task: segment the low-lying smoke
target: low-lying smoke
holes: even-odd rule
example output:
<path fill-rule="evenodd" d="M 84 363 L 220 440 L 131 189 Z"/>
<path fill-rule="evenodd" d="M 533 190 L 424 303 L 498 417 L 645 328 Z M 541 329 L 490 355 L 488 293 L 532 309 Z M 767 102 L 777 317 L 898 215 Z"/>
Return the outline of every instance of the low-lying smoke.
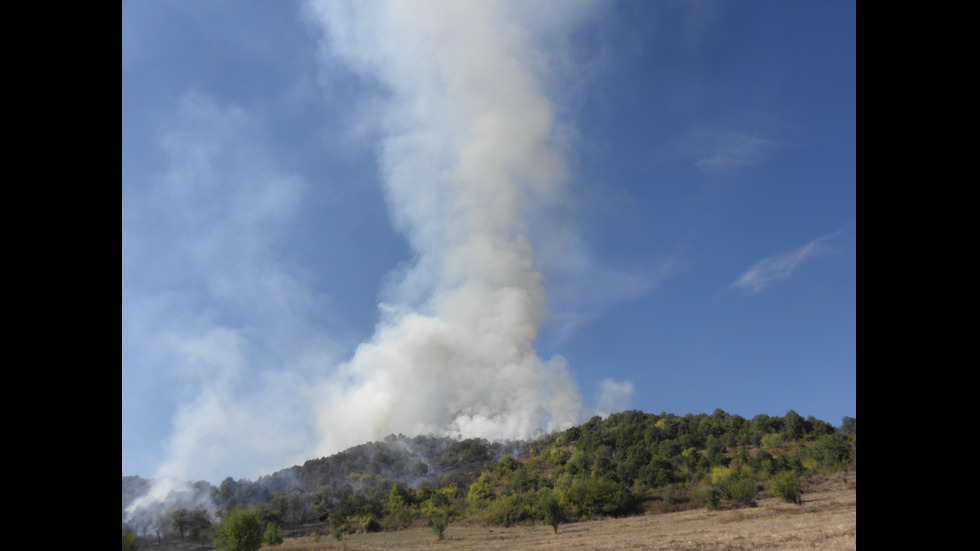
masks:
<path fill-rule="evenodd" d="M 196 486 L 181 480 L 163 477 L 153 480 L 147 492 L 134 499 L 123 511 L 123 521 L 142 538 L 156 534 L 159 538 L 160 534 L 173 528 L 167 518 L 167 514 L 177 509 L 203 515 L 211 524 L 219 521 L 216 507 L 211 497 L 209 485 Z"/>

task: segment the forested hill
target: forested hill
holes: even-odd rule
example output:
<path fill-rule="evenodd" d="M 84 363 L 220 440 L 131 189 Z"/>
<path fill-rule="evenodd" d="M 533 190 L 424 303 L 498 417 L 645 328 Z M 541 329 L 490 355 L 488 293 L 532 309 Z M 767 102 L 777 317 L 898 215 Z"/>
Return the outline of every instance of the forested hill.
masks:
<path fill-rule="evenodd" d="M 285 527 L 330 520 L 339 530 L 396 529 L 422 518 L 473 519 L 496 524 L 544 520 L 543 503 L 558 502 L 565 518 L 631 514 L 651 500 L 713 506 L 726 503 L 736 506 L 751 505 L 757 492 L 769 490 L 773 480 L 856 469 L 856 419 L 844 417 L 840 426 L 790 411 L 783 417 L 760 415 L 747 419 L 718 410 L 710 414 L 677 416 L 629 411 L 592 419 L 581 425 L 530 441 L 497 443 L 476 439 L 391 435 L 381 442 L 363 444 L 334 455 L 308 461 L 252 481 L 227 478 L 216 487 L 202 480 L 166 502 L 127 511 L 131 502 L 149 488 L 148 480 L 123 476 L 123 527 L 141 534 L 187 532 L 203 538 L 224 511 L 235 507 L 258 510 L 265 522 Z"/>
<path fill-rule="evenodd" d="M 370 504 L 385 503 L 393 484 L 410 487 L 458 485 L 467 486 L 486 467 L 506 455 L 524 457 L 534 441 L 490 442 L 484 439 L 459 439 L 426 435 L 409 438 L 402 435 L 390 435 L 382 441 L 362 444 L 328 457 L 319 458 L 260 477 L 256 480 L 226 478 L 217 487 L 203 480 L 191 484 L 189 489 L 174 495 L 168 502 L 148 505 L 141 511 L 128 511 L 135 500 L 149 491 L 152 481 L 135 476 L 122 476 L 122 499 L 123 521 L 139 532 L 155 532 L 158 517 L 169 509 L 205 507 L 217 511 L 238 507 L 262 507 L 276 511 L 284 525 L 303 524 L 327 518 L 329 512 L 339 509 L 357 511 L 367 509 L 378 510 Z"/>

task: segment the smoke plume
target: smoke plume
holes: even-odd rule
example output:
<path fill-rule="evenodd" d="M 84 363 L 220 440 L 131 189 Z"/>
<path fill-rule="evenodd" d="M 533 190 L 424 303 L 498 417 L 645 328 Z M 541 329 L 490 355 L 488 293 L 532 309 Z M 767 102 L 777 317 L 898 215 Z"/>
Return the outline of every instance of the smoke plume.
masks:
<path fill-rule="evenodd" d="M 562 149 L 563 135 L 545 76 L 568 71 L 568 60 L 548 54 L 589 11 L 590 2 L 328 2 L 304 3 L 302 16 L 319 40 L 322 102 L 330 103 L 331 77 L 358 88 L 361 101 L 349 106 L 351 141 L 367 140 L 374 149 L 392 225 L 408 242 L 413 255 L 384 281 L 374 334 L 356 348 L 334 339 L 317 318 L 326 301 L 278 251 L 315 186 L 308 174 L 287 169 L 271 146 L 263 119 L 248 108 L 216 99 L 205 90 L 189 90 L 160 135 L 167 170 L 124 193 L 123 362 L 139 369 L 124 370 L 124 418 L 127 383 L 159 389 L 160 403 L 146 404 L 146 418 L 171 421 L 169 443 L 144 454 L 157 461 L 154 479 L 210 480 L 263 474 L 393 434 L 455 436 L 515 441 L 580 423 L 587 410 L 563 357 L 540 358 L 534 344 L 549 314 L 541 260 L 583 257 L 553 217 L 568 202 L 568 171 Z M 611 411 L 610 399 L 629 400 L 628 386 L 604 388 L 603 407 Z M 148 501 L 177 492 L 162 482 Z"/>
<path fill-rule="evenodd" d="M 537 431 L 562 429 L 579 421 L 582 407 L 577 389 L 562 357 L 539 358 L 533 345 L 547 310 L 542 276 L 534 258 L 528 220 L 538 206 L 561 200 L 566 165 L 554 143 L 555 115 L 534 70 L 543 62 L 510 4 L 499 2 L 324 3 L 311 4 L 311 17 L 324 29 L 324 49 L 333 61 L 340 60 L 367 80 L 378 82 L 383 98 L 372 126 L 378 137 L 378 157 L 391 217 L 416 254 L 412 264 L 392 279 L 373 339 L 359 346 L 350 361 L 340 367 L 339 378 L 324 384 L 319 419 L 323 438 L 317 453 L 325 454 L 390 433 L 426 433 L 499 438 L 527 438 Z"/>

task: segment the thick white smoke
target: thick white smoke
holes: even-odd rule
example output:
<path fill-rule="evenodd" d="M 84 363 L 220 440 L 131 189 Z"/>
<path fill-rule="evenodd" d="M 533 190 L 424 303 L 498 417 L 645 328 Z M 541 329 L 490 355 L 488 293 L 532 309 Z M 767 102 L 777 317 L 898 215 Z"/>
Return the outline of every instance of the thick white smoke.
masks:
<path fill-rule="evenodd" d="M 547 313 L 545 289 L 531 249 L 526 220 L 535 213 L 533 206 L 561 199 L 566 165 L 554 145 L 554 113 L 534 72 L 542 62 L 509 2 L 317 2 L 309 12 L 325 33 L 325 52 L 381 85 L 383 98 L 373 123 L 379 135 L 379 159 L 390 211 L 396 227 L 407 236 L 417 258 L 393 283 L 372 340 L 361 345 L 348 363 L 340 367 L 340 378 L 324 385 L 319 417 L 323 439 L 317 452 L 325 454 L 391 433 L 429 433 L 498 438 L 525 438 L 540 430 L 556 430 L 579 422 L 582 408 L 577 388 L 561 357 L 542 360 L 533 348 L 537 332 Z"/>
<path fill-rule="evenodd" d="M 539 329 L 549 315 L 542 270 L 532 249 L 545 243 L 548 259 L 583 258 L 582 249 L 569 250 L 552 240 L 561 234 L 549 215 L 567 200 L 566 164 L 557 140 L 555 106 L 547 99 L 541 74 L 567 67 L 567 60 L 544 56 L 537 41 L 562 35 L 587 13 L 587 2 L 326 2 L 305 4 L 304 17 L 320 35 L 325 76 L 343 73 L 345 87 L 354 71 L 365 92 L 363 104 L 349 106 L 357 129 L 374 140 L 391 219 L 415 252 L 410 264 L 395 269 L 385 285 L 375 334 L 352 353 L 312 321 L 323 302 L 275 251 L 310 187 L 306 177 L 283 169 L 269 148 L 259 119 L 234 104 L 226 106 L 205 93 L 189 92 L 162 137 L 169 168 L 124 204 L 123 360 L 138 363 L 140 376 L 166 390 L 179 381 L 170 439 L 152 476 L 161 481 L 148 502 L 176 492 L 165 480 L 207 480 L 260 475 L 395 433 L 515 439 L 572 426 L 589 414 L 562 357 L 542 359 L 534 348 Z M 603 382 L 603 411 L 623 409 L 632 387 Z"/>

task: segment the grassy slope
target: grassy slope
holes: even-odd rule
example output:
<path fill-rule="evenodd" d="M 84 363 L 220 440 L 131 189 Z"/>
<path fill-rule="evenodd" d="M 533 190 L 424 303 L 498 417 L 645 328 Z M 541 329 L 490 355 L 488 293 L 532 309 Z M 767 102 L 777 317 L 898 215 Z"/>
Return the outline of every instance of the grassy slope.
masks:
<path fill-rule="evenodd" d="M 804 494 L 802 506 L 791 505 L 774 498 L 761 498 L 755 508 L 714 511 L 702 509 L 563 524 L 558 535 L 553 534 L 551 527 L 541 524 L 508 528 L 452 525 L 445 531 L 445 540 L 437 541 L 429 528 L 416 528 L 393 532 L 347 536 L 339 543 L 324 534 L 316 544 L 312 536 L 287 539 L 283 545 L 268 550 L 292 551 L 359 550 L 466 549 L 489 551 L 520 549 L 535 550 L 602 550 L 625 549 L 663 550 L 672 549 L 692 550 L 807 549 L 856 549 L 856 473 L 837 475 L 811 483 Z"/>

